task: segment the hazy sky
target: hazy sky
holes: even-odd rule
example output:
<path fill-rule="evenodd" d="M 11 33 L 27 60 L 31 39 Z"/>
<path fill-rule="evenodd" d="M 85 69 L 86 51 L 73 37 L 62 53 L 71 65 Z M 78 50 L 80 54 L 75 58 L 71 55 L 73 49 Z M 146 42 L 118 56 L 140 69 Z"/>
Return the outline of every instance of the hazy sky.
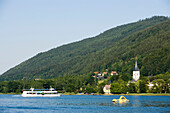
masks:
<path fill-rule="evenodd" d="M 72 42 L 84 39 L 90 37 L 94 36 L 106 30 L 115 26 L 137 21 L 141 19 L 147 18 L 155 15 L 170 16 L 170 0 L 0 0 L 0 74 L 1 74 L 11 68 L 41 52 L 43 52 L 55 47 Z"/>

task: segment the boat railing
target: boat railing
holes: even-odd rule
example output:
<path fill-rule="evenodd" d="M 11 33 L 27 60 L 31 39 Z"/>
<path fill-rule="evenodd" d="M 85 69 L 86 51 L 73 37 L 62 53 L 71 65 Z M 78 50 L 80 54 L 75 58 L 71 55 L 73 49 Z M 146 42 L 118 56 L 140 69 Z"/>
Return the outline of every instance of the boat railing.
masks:
<path fill-rule="evenodd" d="M 53 88 L 47 89 L 33 89 L 29 88 L 31 89 L 23 89 L 23 91 L 57 91 Z"/>

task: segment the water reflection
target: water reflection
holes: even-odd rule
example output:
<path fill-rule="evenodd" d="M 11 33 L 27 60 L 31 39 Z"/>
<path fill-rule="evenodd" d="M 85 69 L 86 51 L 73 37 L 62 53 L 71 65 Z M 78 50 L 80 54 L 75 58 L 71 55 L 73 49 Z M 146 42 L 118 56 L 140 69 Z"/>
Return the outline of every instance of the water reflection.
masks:
<path fill-rule="evenodd" d="M 151 101 L 148 103 L 143 103 L 143 105 L 141 106 L 146 107 L 170 107 L 170 103 L 168 102 L 160 103 L 160 101 Z"/>
<path fill-rule="evenodd" d="M 113 102 L 113 106 L 119 107 L 117 106 L 121 107 L 125 107 L 129 106 L 129 102 Z"/>
<path fill-rule="evenodd" d="M 133 99 L 132 103 L 133 107 L 140 107 L 142 103 L 143 100 L 141 101 L 139 96 L 134 96 Z"/>

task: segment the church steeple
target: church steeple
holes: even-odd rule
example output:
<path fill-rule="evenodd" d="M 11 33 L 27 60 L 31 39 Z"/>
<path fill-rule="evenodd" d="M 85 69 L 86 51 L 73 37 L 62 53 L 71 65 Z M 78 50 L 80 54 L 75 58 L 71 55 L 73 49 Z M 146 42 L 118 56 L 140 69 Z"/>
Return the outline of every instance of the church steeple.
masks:
<path fill-rule="evenodd" d="M 136 58 L 135 65 L 134 71 L 139 71 L 139 69 L 137 64 L 137 60 Z"/>
<path fill-rule="evenodd" d="M 140 71 L 137 64 L 137 59 L 136 57 L 135 66 L 135 67 L 133 71 L 133 79 L 134 81 L 138 81 L 140 77 Z"/>
<path fill-rule="evenodd" d="M 138 68 L 137 63 L 137 59 L 135 63 L 135 68 Z"/>

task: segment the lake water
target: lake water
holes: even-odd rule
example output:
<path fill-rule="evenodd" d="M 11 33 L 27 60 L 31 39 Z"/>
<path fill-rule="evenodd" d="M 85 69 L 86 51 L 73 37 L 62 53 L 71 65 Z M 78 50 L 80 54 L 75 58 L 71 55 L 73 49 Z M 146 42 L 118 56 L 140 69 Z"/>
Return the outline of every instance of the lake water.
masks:
<path fill-rule="evenodd" d="M 170 112 L 170 96 L 124 96 L 131 101 L 127 102 L 129 103 L 118 104 L 120 103 L 114 104 L 112 103 L 112 99 L 118 99 L 120 96 L 117 95 L 115 96 L 85 95 L 63 95 L 60 97 L 50 97 L 52 98 L 46 97 L 31 97 L 33 98 L 27 97 L 22 97 L 19 95 L 0 95 L 0 113 L 7 112 L 21 112 L 49 113 L 53 112 L 54 113 L 89 113 L 87 112 L 94 113 L 117 113 L 121 112 L 132 113 L 147 113 L 145 112 L 154 113 L 161 112 L 163 113 Z"/>

